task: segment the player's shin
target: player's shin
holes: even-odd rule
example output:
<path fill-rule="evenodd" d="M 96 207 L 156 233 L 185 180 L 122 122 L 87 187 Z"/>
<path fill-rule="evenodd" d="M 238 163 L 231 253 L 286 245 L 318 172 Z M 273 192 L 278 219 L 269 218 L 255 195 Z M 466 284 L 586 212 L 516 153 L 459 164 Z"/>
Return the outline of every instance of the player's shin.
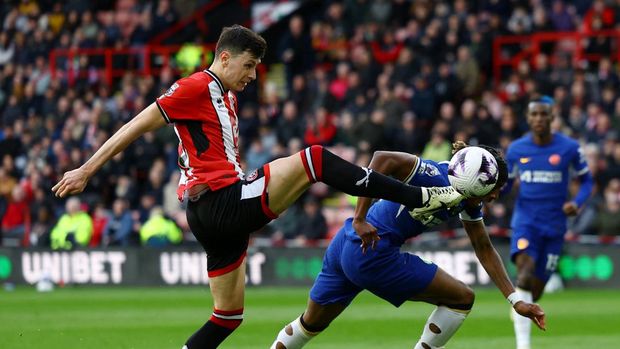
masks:
<path fill-rule="evenodd" d="M 421 207 L 428 199 L 428 193 L 417 187 L 404 184 L 392 178 L 376 172 L 371 169 L 357 166 L 333 154 L 321 146 L 316 145 L 304 149 L 299 153 L 310 182 L 322 182 L 341 191 L 351 195 L 364 197 L 381 198 L 400 203 L 410 208 Z"/>
<path fill-rule="evenodd" d="M 273 343 L 270 349 L 297 349 L 301 348 L 313 338 L 321 332 L 321 330 L 315 331 L 311 331 L 307 329 L 308 326 L 303 324 L 302 315 L 284 327 L 279 333 L 276 339 Z"/>
<path fill-rule="evenodd" d="M 438 306 L 429 317 L 425 325 L 424 330 L 420 339 L 417 343 L 414 349 L 429 349 L 442 348 L 455 333 L 461 325 L 471 310 L 466 310 L 452 309 L 445 306 Z"/>
<path fill-rule="evenodd" d="M 517 349 L 529 349 L 531 344 L 530 345 L 531 329 L 531 320 L 518 314 L 513 307 L 512 312 L 512 318 L 513 316 L 515 335 L 516 339 Z M 533 302 L 532 292 L 520 288 L 516 288 L 517 298 L 529 303 Z"/>

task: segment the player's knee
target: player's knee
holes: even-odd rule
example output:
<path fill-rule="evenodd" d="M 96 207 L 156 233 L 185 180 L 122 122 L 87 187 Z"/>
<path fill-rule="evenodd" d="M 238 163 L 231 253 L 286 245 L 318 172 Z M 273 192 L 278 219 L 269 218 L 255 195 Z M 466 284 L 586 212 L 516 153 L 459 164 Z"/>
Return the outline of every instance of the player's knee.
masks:
<path fill-rule="evenodd" d="M 459 290 L 458 295 L 449 303 L 444 305 L 453 309 L 466 311 L 471 310 L 475 301 L 475 295 L 474 290 L 464 284 L 462 286 Z"/>
<path fill-rule="evenodd" d="M 533 277 L 534 277 L 532 273 L 528 270 L 520 270 L 517 275 L 516 286 L 524 290 L 528 291 L 532 291 Z"/>
<path fill-rule="evenodd" d="M 302 160 L 303 165 L 309 180 L 312 183 L 322 181 L 323 169 L 323 146 L 317 145 L 313 145 L 300 151 L 300 155 Z"/>
<path fill-rule="evenodd" d="M 472 288 L 468 287 L 470 286 L 464 286 L 462 293 L 460 302 L 459 300 L 460 310 L 469 310 L 472 308 L 475 301 L 475 293 Z"/>
<path fill-rule="evenodd" d="M 540 289 L 536 288 L 532 290 L 532 295 L 534 303 L 535 302 L 539 300 L 542 296 L 544 289 Z"/>

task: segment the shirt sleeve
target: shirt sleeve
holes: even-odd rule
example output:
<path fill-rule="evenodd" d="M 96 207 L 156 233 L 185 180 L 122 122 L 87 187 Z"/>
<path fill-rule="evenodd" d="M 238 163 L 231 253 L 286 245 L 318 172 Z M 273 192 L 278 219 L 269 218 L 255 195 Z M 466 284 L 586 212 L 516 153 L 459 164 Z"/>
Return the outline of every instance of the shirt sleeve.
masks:
<path fill-rule="evenodd" d="M 571 160 L 571 165 L 576 175 L 580 176 L 588 172 L 589 170 L 586 158 L 583 150 L 581 146 L 577 145 L 574 153 Z"/>
<path fill-rule="evenodd" d="M 580 180 L 580 187 L 578 192 L 574 198 L 575 203 L 580 207 L 582 207 L 586 200 L 590 197 L 594 184 L 593 178 L 590 173 L 585 155 L 581 146 L 577 145 L 574 156 L 571 160 L 571 165 L 576 175 Z"/>
<path fill-rule="evenodd" d="M 203 81 L 188 78 L 184 78 L 174 83 L 164 94 L 157 98 L 156 103 L 159 109 L 167 123 L 171 123 L 180 120 L 203 120 L 205 113 L 199 111 L 209 108 L 213 108 L 207 86 Z"/>

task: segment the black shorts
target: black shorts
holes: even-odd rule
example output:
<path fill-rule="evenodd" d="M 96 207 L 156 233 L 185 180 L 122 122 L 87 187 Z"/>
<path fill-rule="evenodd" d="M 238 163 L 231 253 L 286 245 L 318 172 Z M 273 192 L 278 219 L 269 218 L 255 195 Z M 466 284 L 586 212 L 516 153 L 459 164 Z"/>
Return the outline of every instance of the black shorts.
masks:
<path fill-rule="evenodd" d="M 249 234 L 263 227 L 273 219 L 277 217 L 268 207 L 268 196 L 266 190 L 269 180 L 269 164 L 251 173 L 245 179 L 227 187 L 214 191 L 209 191 L 201 195 L 199 199 L 188 202 L 187 213 L 188 223 L 196 239 L 200 242 L 207 254 L 207 269 L 210 277 L 221 275 L 236 269 L 242 262 L 246 254 L 249 240 Z"/>

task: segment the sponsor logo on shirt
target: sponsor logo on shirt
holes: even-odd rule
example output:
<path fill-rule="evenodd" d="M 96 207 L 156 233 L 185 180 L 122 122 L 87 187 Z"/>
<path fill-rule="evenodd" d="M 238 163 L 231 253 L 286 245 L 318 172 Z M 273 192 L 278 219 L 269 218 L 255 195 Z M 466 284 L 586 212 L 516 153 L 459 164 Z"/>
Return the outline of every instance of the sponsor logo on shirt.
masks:
<path fill-rule="evenodd" d="M 164 96 L 168 97 L 172 95 L 176 90 L 179 86 L 178 83 L 174 83 L 164 94 Z"/>
<path fill-rule="evenodd" d="M 531 160 L 531 158 L 529 157 L 521 157 L 523 158 L 519 158 L 521 159 L 519 160 L 521 164 L 525 164 L 530 162 Z"/>
<path fill-rule="evenodd" d="M 526 183 L 562 183 L 562 171 L 533 171 L 527 170 L 520 173 L 520 181 Z"/>
<path fill-rule="evenodd" d="M 421 162 L 418 172 L 418 173 L 422 175 L 426 175 L 431 177 L 440 175 L 439 174 L 439 170 L 434 165 L 423 162 Z"/>

